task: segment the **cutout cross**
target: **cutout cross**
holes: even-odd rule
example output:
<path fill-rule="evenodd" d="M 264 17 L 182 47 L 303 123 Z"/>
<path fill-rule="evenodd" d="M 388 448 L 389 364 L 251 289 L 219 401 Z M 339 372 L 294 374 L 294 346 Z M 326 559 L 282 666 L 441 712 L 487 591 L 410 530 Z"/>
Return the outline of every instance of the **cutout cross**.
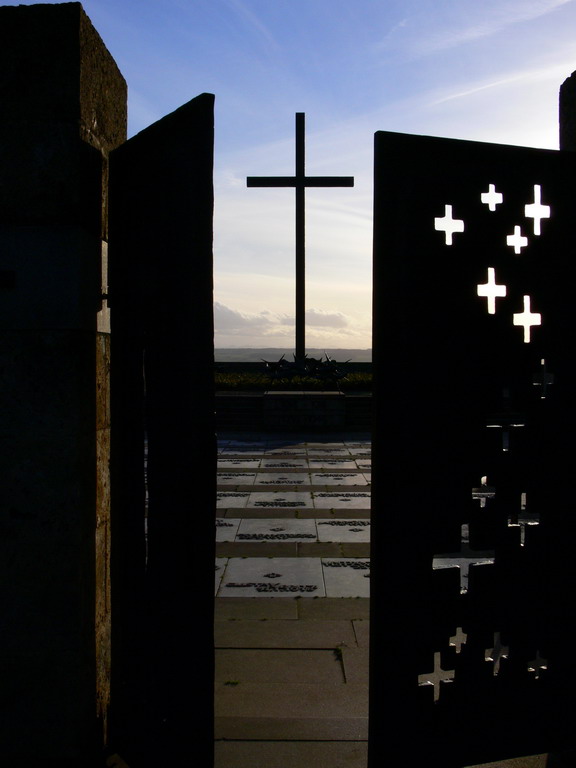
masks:
<path fill-rule="evenodd" d="M 462 627 L 457 627 L 455 635 L 449 638 L 449 645 L 456 648 L 456 653 L 458 654 L 461 652 L 462 646 L 466 644 L 468 635 L 464 633 Z"/>
<path fill-rule="evenodd" d="M 443 670 L 441 667 L 441 652 L 434 652 L 434 668 L 433 672 L 425 673 L 418 675 L 418 686 L 430 685 L 434 685 L 434 702 L 436 703 L 440 697 L 440 683 L 452 683 L 455 676 L 455 670 Z"/>
<path fill-rule="evenodd" d="M 554 375 L 548 372 L 546 366 L 546 360 L 541 358 L 541 370 L 536 374 L 534 374 L 533 381 L 533 385 L 536 386 L 542 387 L 540 399 L 546 399 L 548 386 L 554 385 Z"/>
<path fill-rule="evenodd" d="M 531 299 L 529 295 L 524 295 L 523 300 L 523 306 L 524 308 L 522 313 L 515 313 L 513 316 L 513 325 L 524 327 L 524 343 L 530 343 L 531 339 L 531 327 L 541 325 L 542 321 L 542 316 L 538 313 L 532 313 L 530 305 L 531 303 Z"/>
<path fill-rule="evenodd" d="M 480 501 L 480 508 L 485 508 L 488 500 L 494 498 L 496 494 L 495 488 L 491 486 L 488 486 L 488 479 L 486 475 L 481 478 L 481 486 L 472 488 L 472 498 Z"/>
<path fill-rule="evenodd" d="M 493 565 L 495 561 L 494 555 L 494 551 L 475 551 L 470 548 L 469 543 L 469 526 L 465 524 L 461 526 L 461 551 L 447 554 L 434 555 L 433 562 L 433 569 L 459 568 L 460 572 L 460 593 L 465 595 L 468 591 L 469 571 L 471 565 Z"/>
<path fill-rule="evenodd" d="M 507 659 L 509 655 L 509 647 L 502 645 L 500 632 L 494 632 L 494 648 L 485 650 L 485 661 L 493 662 L 493 675 L 497 676 L 500 670 L 501 659 Z"/>
<path fill-rule="evenodd" d="M 453 219 L 452 214 L 452 205 L 445 205 L 445 213 L 444 217 L 438 217 L 434 219 L 435 230 L 445 232 L 445 245 L 452 245 L 452 235 L 455 233 L 464 231 L 464 220 Z"/>
<path fill-rule="evenodd" d="M 521 494 L 520 513 L 509 514 L 507 524 L 509 528 L 516 527 L 520 528 L 520 546 L 524 548 L 526 541 L 526 526 L 537 526 L 540 522 L 540 518 L 538 513 L 529 511 L 527 503 L 527 495 L 525 492 Z"/>
<path fill-rule="evenodd" d="M 496 308 L 496 298 L 505 297 L 506 295 L 507 289 L 505 285 L 498 285 L 495 281 L 495 268 L 488 268 L 488 282 L 477 286 L 477 296 L 488 298 L 487 299 L 488 314 L 495 314 Z"/>
<path fill-rule="evenodd" d="M 305 113 L 296 113 L 296 140 L 295 175 L 291 177 L 247 177 L 247 187 L 294 187 L 296 195 L 296 273 L 295 352 L 296 360 L 304 360 L 306 355 L 305 347 L 305 187 L 354 187 L 354 177 L 310 177 L 305 175 Z"/>
<path fill-rule="evenodd" d="M 503 411 L 489 416 L 486 426 L 488 428 L 495 428 L 502 429 L 502 451 L 507 453 L 510 449 L 510 430 L 525 427 L 524 417 L 519 412 L 513 412 L 510 402 L 510 393 L 508 389 L 503 389 Z"/>
<path fill-rule="evenodd" d="M 489 184 L 489 188 L 488 192 L 481 193 L 481 202 L 488 205 L 491 212 L 495 211 L 497 205 L 503 203 L 503 197 L 502 193 L 496 191 L 494 184 Z"/>
<path fill-rule="evenodd" d="M 528 668 L 528 672 L 533 673 L 536 680 L 538 680 L 540 677 L 541 670 L 548 670 L 548 661 L 540 656 L 540 652 L 537 650 L 536 658 L 529 662 Z"/>
<path fill-rule="evenodd" d="M 526 247 L 528 244 L 528 238 L 522 235 L 521 227 L 517 225 L 514 228 L 514 233 L 507 236 L 507 245 L 514 247 L 515 254 L 520 254 L 522 247 Z"/>
<path fill-rule="evenodd" d="M 541 220 L 544 218 L 550 218 L 550 206 L 541 204 L 541 185 L 534 185 L 534 203 L 525 205 L 525 217 L 533 219 L 533 227 L 534 235 L 539 236 L 541 233 Z"/>

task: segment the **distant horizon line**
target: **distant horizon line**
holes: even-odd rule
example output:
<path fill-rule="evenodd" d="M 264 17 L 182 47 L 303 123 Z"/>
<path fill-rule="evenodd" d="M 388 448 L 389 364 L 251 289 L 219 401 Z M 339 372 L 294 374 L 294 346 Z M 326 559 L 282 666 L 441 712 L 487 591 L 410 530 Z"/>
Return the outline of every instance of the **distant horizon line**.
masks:
<path fill-rule="evenodd" d="M 282 347 L 274 345 L 275 346 L 215 346 L 214 349 L 269 349 L 291 351 L 295 351 L 295 347 Z M 328 349 L 348 350 L 368 351 L 372 349 L 371 347 L 347 347 L 327 346 L 328 345 L 320 347 L 307 347 L 311 350 Z"/>

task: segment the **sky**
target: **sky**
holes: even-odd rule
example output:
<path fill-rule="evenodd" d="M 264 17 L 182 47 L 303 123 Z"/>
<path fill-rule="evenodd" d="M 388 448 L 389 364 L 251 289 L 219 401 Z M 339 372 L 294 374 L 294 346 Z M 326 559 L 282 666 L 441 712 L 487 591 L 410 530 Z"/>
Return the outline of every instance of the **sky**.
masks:
<path fill-rule="evenodd" d="M 214 239 L 215 281 L 215 347 L 294 347 L 294 189 L 247 189 L 246 176 L 294 175 L 294 113 L 306 113 L 306 174 L 355 177 L 354 188 L 309 189 L 306 193 L 306 346 L 320 348 L 370 348 L 371 340 L 372 169 L 374 132 L 381 130 L 558 149 L 558 93 L 560 85 L 576 68 L 576 0 L 84 0 L 83 6 L 127 80 L 130 137 L 204 91 L 215 94 Z"/>

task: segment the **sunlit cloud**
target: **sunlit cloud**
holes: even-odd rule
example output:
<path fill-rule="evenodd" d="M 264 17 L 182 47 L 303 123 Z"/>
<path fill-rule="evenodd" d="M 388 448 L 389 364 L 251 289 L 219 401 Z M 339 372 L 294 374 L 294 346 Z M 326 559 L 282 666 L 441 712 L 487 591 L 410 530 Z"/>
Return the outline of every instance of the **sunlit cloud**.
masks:
<path fill-rule="evenodd" d="M 264 335 L 282 333 L 294 328 L 295 321 L 294 316 L 289 314 L 275 313 L 265 309 L 257 313 L 243 312 L 231 308 L 219 302 L 214 303 L 214 317 L 216 334 L 223 332 L 230 334 L 247 332 L 245 330 L 258 331 Z M 350 319 L 341 312 L 311 308 L 305 311 L 305 321 L 307 325 L 313 326 L 317 329 L 346 329 L 350 324 Z"/>

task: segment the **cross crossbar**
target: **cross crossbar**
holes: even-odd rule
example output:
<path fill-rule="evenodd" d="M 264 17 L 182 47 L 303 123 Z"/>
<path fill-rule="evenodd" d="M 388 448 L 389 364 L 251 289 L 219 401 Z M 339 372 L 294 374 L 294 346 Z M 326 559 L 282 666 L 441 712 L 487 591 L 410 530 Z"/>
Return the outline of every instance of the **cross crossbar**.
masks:
<path fill-rule="evenodd" d="M 322 188 L 327 187 L 354 187 L 354 177 L 311 177 L 305 175 L 305 113 L 296 113 L 296 167 L 294 176 L 262 177 L 247 177 L 247 187 L 271 187 L 295 188 L 296 196 L 296 301 L 295 324 L 296 328 L 295 355 L 297 360 L 302 360 L 306 357 L 305 346 L 305 188 L 310 187 Z"/>
<path fill-rule="evenodd" d="M 297 187 L 301 186 L 306 187 L 354 187 L 354 177 L 324 177 L 296 176 L 294 177 L 247 177 L 247 187 Z"/>

